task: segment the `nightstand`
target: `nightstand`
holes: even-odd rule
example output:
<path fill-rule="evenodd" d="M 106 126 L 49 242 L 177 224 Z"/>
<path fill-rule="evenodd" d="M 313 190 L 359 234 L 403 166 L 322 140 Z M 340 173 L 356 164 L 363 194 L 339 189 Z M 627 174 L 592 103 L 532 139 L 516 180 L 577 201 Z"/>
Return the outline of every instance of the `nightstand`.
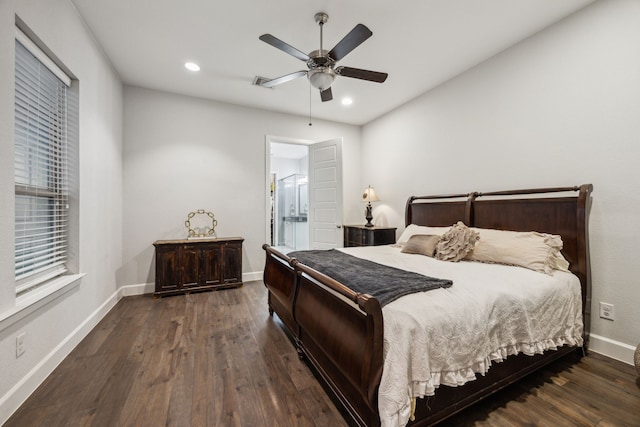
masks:
<path fill-rule="evenodd" d="M 365 246 L 371 246 L 393 244 L 395 243 L 396 228 L 386 227 L 367 227 L 363 225 L 344 225 L 344 247 Z"/>

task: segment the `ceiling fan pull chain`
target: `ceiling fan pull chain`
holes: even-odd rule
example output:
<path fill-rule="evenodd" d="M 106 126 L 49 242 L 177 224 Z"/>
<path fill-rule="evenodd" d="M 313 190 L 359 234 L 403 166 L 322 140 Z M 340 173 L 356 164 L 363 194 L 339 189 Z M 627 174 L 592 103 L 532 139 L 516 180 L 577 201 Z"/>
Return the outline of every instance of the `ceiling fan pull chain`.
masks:
<path fill-rule="evenodd" d="M 312 93 L 312 89 L 311 88 L 312 86 L 310 82 L 309 83 L 309 126 L 312 126 L 311 115 Z"/>

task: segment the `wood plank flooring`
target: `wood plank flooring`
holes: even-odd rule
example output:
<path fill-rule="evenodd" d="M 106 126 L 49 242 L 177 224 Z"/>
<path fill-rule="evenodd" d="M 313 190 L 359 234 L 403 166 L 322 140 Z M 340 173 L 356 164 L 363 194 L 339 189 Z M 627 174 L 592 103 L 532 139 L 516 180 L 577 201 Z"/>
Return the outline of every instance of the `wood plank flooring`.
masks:
<path fill-rule="evenodd" d="M 266 291 L 261 282 L 250 282 L 241 288 L 156 299 L 147 296 L 125 297 L 116 306 L 12 416 L 4 426 L 346 426 L 345 421 L 305 363 L 299 360 L 295 349 L 282 330 L 277 317 L 269 318 L 266 303 Z M 640 426 L 640 384 L 631 366 L 592 353 L 576 364 L 560 361 L 442 423 L 446 426 Z"/>

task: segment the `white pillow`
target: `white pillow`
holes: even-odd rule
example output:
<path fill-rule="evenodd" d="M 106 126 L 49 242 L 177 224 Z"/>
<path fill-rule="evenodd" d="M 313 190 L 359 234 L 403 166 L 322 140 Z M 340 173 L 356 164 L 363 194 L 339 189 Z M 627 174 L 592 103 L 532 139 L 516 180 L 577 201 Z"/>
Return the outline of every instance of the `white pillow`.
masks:
<path fill-rule="evenodd" d="M 480 239 L 464 259 L 475 261 L 515 265 L 550 274 L 555 270 L 568 271 L 569 264 L 560 252 L 563 244 L 560 236 L 536 232 L 519 232 L 488 229 L 471 228 L 479 233 Z"/>
<path fill-rule="evenodd" d="M 419 226 L 415 224 L 411 224 L 407 226 L 398 239 L 395 246 L 402 247 L 412 236 L 417 234 L 428 235 L 436 235 L 441 236 L 451 228 L 449 227 L 439 227 Z"/>

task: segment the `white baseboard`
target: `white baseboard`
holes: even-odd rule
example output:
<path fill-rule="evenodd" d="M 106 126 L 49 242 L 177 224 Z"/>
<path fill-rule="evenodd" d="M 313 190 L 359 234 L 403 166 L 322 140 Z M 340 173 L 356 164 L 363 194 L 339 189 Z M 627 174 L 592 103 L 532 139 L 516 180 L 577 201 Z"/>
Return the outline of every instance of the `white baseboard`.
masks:
<path fill-rule="evenodd" d="M 119 291 L 122 297 L 140 295 L 153 293 L 155 289 L 154 283 L 144 283 L 140 284 L 122 286 Z"/>
<path fill-rule="evenodd" d="M 598 353 L 625 363 L 630 365 L 634 365 L 634 355 L 635 349 L 633 346 L 617 341 L 591 333 L 589 337 L 589 350 Z"/>
<path fill-rule="evenodd" d="M 243 278 L 243 282 L 258 281 L 262 281 L 263 279 L 263 270 L 256 272 L 243 273 L 242 280 Z"/>
<path fill-rule="evenodd" d="M 76 328 L 64 339 L 0 399 L 0 425 L 4 424 L 7 420 L 53 371 L 89 333 L 110 310 L 114 307 L 121 297 L 119 291 L 117 291 L 92 313 Z"/>

